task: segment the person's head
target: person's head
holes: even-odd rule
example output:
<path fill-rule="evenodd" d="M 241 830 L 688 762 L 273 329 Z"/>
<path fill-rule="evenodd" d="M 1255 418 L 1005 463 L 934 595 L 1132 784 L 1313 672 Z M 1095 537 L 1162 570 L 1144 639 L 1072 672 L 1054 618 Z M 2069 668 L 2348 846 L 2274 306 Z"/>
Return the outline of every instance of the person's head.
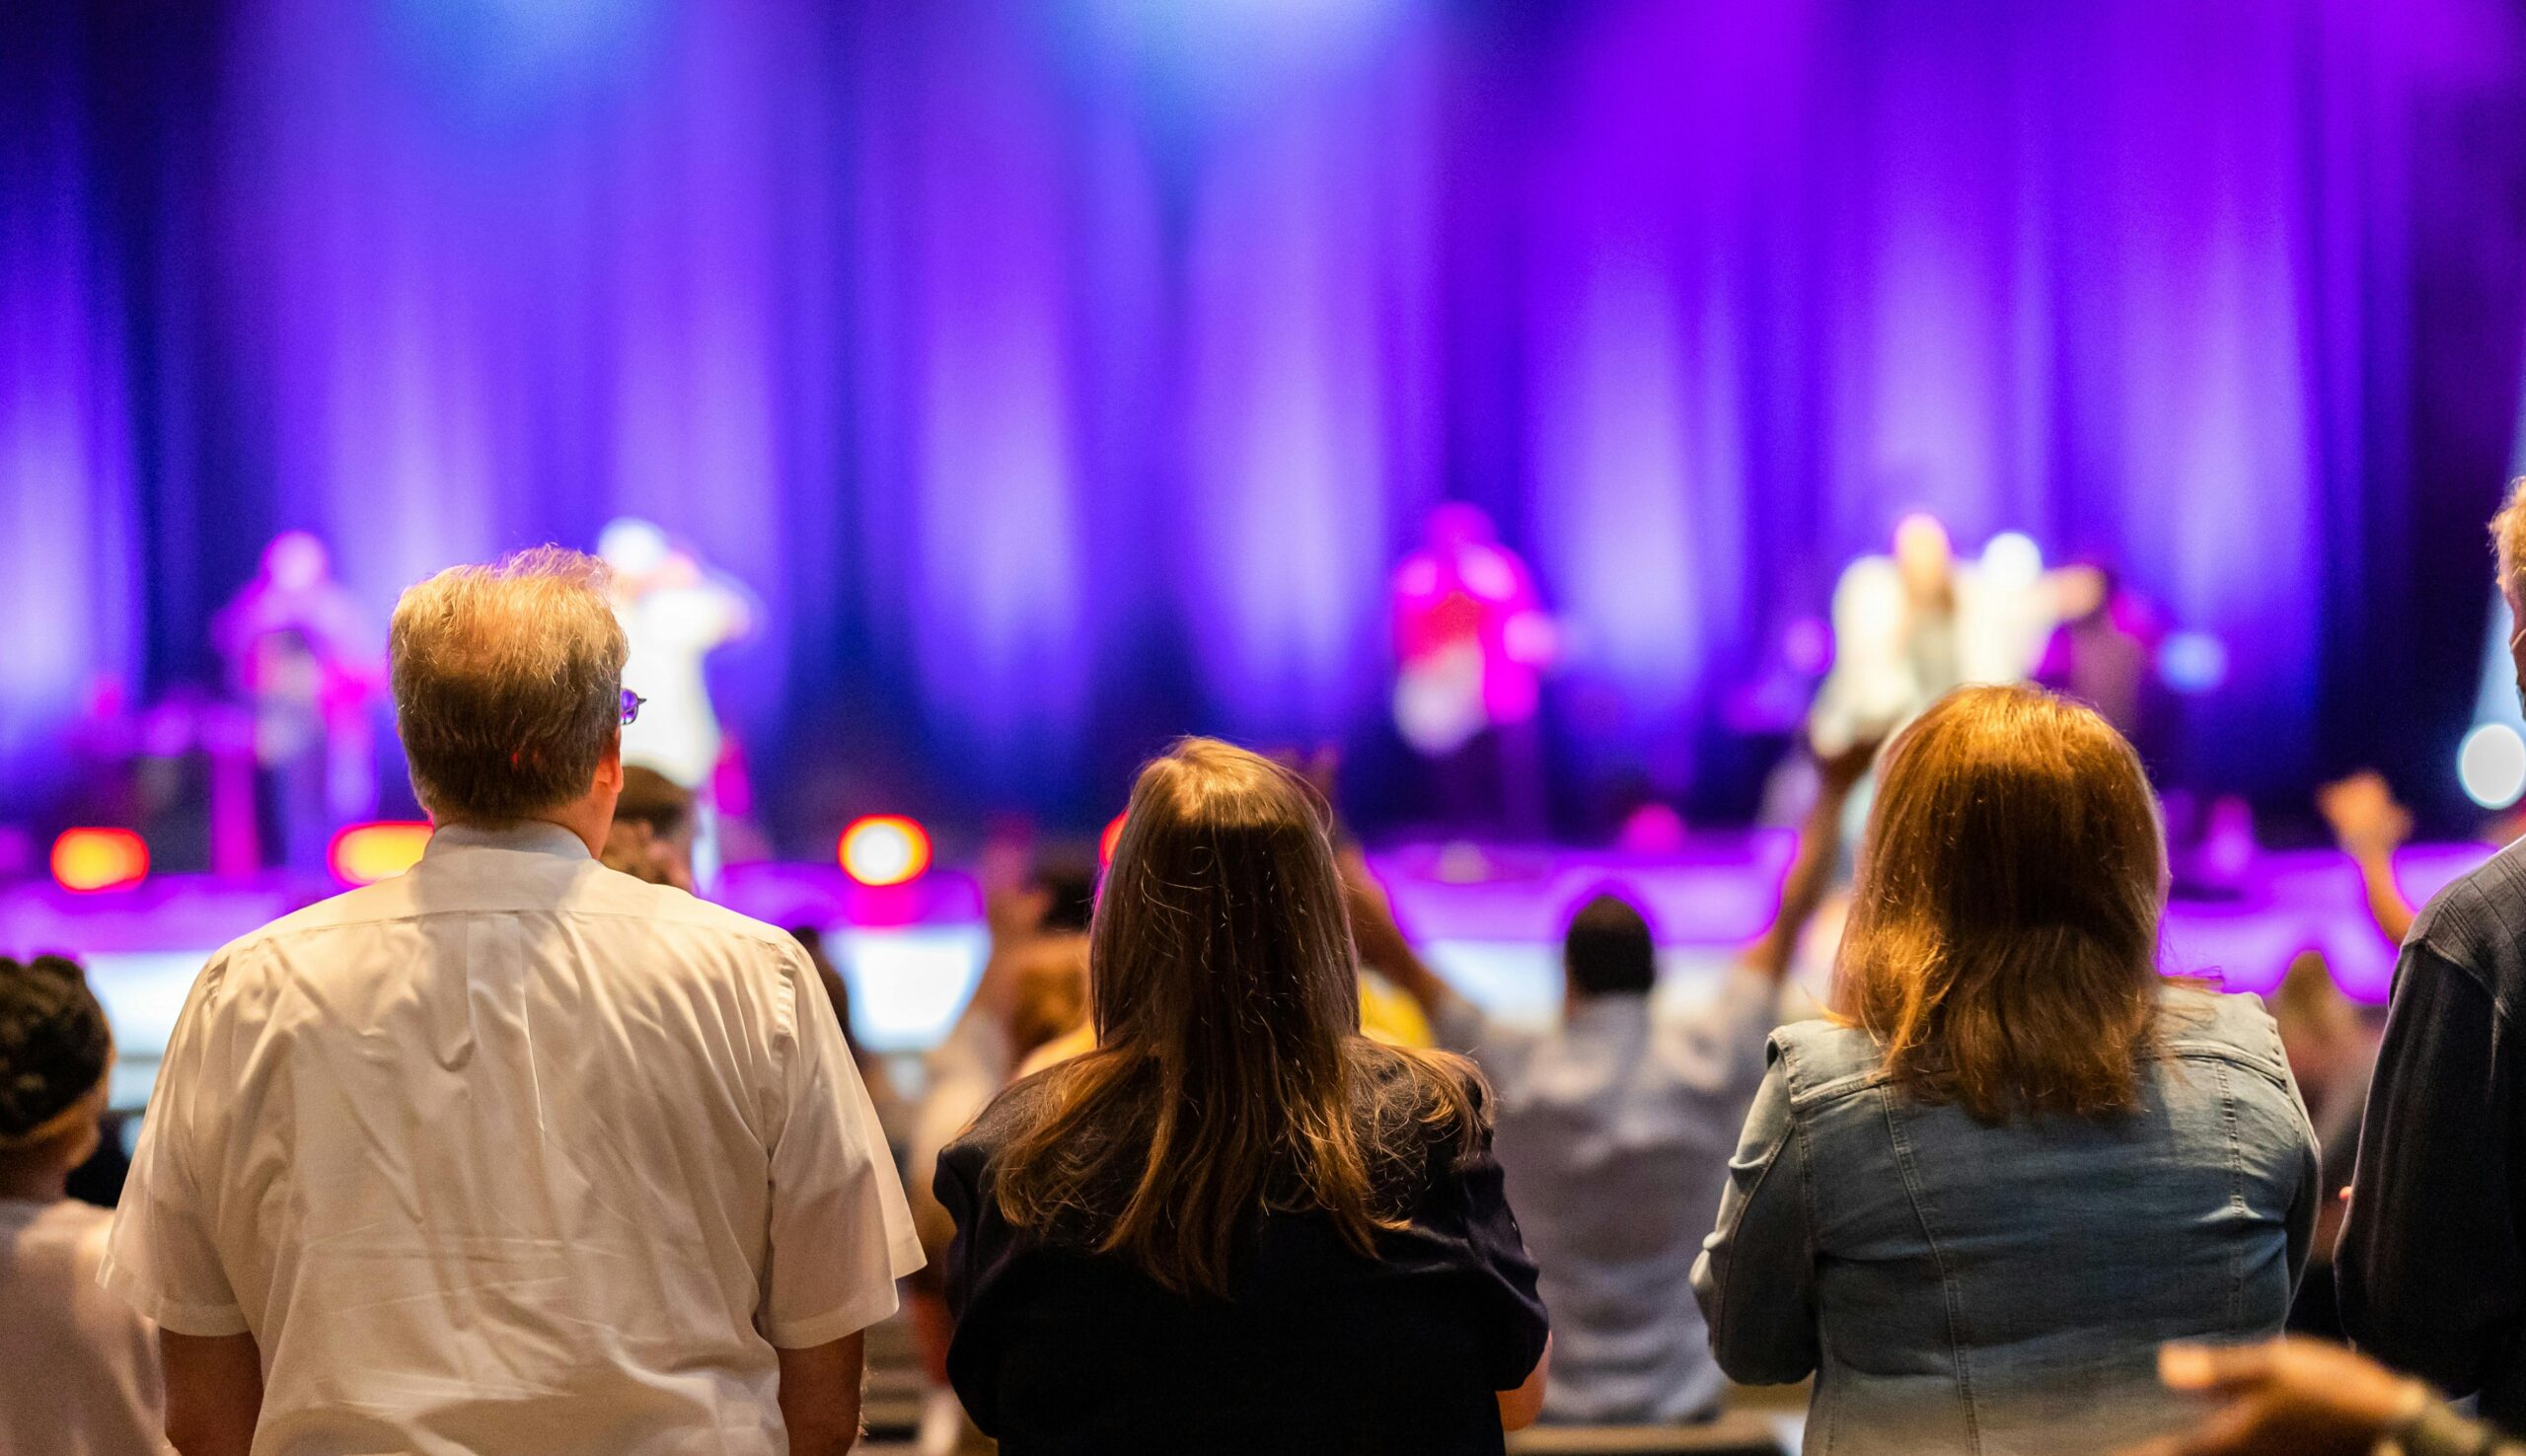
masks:
<path fill-rule="evenodd" d="M 2293 1074 L 2311 1099 L 2320 1097 L 2337 1074 L 2359 1056 L 2365 1030 L 2359 1012 L 2340 989 L 2322 951 L 2307 948 L 2293 957 L 2281 982 L 2269 998 L 2269 1007 Z"/>
<path fill-rule="evenodd" d="M 1088 997 L 1087 958 L 1084 938 L 1074 933 L 1042 936 L 1014 953 L 1015 990 L 1008 1020 L 1010 1047 L 1021 1059 L 1038 1048 L 1077 1029 L 1086 1020 Z"/>
<path fill-rule="evenodd" d="M 77 965 L 61 957 L 39 956 L 26 963 L 0 956 L 0 1186 L 16 1190 L 54 1183 L 87 1159 L 97 1148 L 113 1050 L 108 1019 Z"/>
<path fill-rule="evenodd" d="M 695 827 L 695 794 L 662 774 L 645 766 L 626 765 L 601 858 L 611 867 L 652 883 L 666 884 L 689 891 L 694 889 L 692 862 Z"/>
<path fill-rule="evenodd" d="M 2498 587 L 2510 613 L 2510 653 L 2522 695 L 2526 698 L 2526 474 L 2510 482 L 2504 503 L 2489 525 L 2495 554 Z"/>
<path fill-rule="evenodd" d="M 1056 935 L 1085 935 L 1091 922 L 1097 893 L 1095 856 L 1091 849 L 1062 849 L 1046 853 L 1036 861 L 1033 871 L 1034 888 L 1044 897 L 1044 911 L 1036 927 L 1042 933 Z"/>
<path fill-rule="evenodd" d="M 1836 969 L 1836 1012 L 1876 1036 L 1896 1081 L 1924 1100 L 1955 1103 L 1987 1122 L 2024 1112 L 2099 1116 L 2135 1106 L 2142 1060 L 2155 1050 L 2158 980 L 2155 960 L 2166 874 L 2164 839 L 2155 800 L 2134 751 L 2096 712 L 2033 688 L 1978 687 L 1948 693 L 1899 733 L 1885 751 Z"/>
<path fill-rule="evenodd" d="M 1489 544 L 1496 539 L 1496 531 L 1489 515 L 1478 506 L 1468 502 L 1451 501 L 1441 504 L 1432 510 L 1425 523 L 1425 538 L 1429 548 L 1442 553 L 1450 553 Z"/>
<path fill-rule="evenodd" d="M 600 533 L 597 554 L 614 575 L 614 585 L 630 589 L 662 571 L 674 550 L 666 532 L 655 524 L 639 518 L 626 517 L 609 522 Z"/>
<path fill-rule="evenodd" d="M 1945 525 L 1927 512 L 1918 512 L 1905 516 L 1895 527 L 1893 555 L 1907 591 L 1916 602 L 1944 596 L 1952 581 L 1954 557 L 1952 542 Z"/>
<path fill-rule="evenodd" d="M 1045 1075 L 1044 1110 L 1006 1148 L 998 1190 L 1002 1210 L 1017 1227 L 1069 1231 L 1130 1259 L 1168 1288 L 1223 1290 L 1236 1242 L 1268 1198 L 1276 1207 L 1319 1207 L 1363 1253 L 1398 1212 L 1384 1201 L 1403 1139 L 1438 1122 L 1472 1135 L 1472 1108 L 1455 1063 L 1375 1047 L 1359 1036 L 1357 973 L 1343 890 L 1328 834 L 1328 809 L 1297 773 L 1217 740 L 1187 739 L 1141 771 L 1090 930 L 1091 1009 L 1099 1049 Z M 1354 1112 L 1370 1082 L 1395 1090 L 1413 1110 L 1363 1122 Z"/>
<path fill-rule="evenodd" d="M 1605 891 L 1593 897 L 1573 915 L 1565 934 L 1563 958 L 1567 990 L 1573 1000 L 1607 995 L 1647 995 L 1655 987 L 1656 956 L 1652 930 L 1638 909 L 1617 894 Z"/>
<path fill-rule="evenodd" d="M 276 536 L 266 546 L 261 558 L 261 573 L 275 587 L 285 591 L 306 591 L 324 583 L 331 575 L 330 553 L 321 539 L 304 530 L 291 530 Z"/>
<path fill-rule="evenodd" d="M 389 641 L 398 722 L 418 800 L 436 820 L 497 827 L 538 819 L 566 824 L 595 845 L 603 842 L 623 777 L 620 762 L 625 636 L 608 600 L 605 568 L 593 558 L 546 546 L 493 564 L 453 567 L 405 592 L 394 615 Z"/>

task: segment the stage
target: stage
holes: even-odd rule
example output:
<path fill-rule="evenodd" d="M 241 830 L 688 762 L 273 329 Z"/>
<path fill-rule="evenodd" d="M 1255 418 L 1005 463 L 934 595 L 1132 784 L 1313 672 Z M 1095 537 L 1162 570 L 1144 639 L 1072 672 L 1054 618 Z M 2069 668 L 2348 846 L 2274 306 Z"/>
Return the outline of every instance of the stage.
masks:
<path fill-rule="evenodd" d="M 1549 1017 L 1559 1000 L 1557 942 L 1564 917 L 1599 889 L 1619 888 L 1639 903 L 1658 931 L 1663 953 L 1662 994 L 1688 1000 L 1708 993 L 1734 954 L 1770 921 L 1793 843 L 1787 831 L 1698 837 L 1681 851 L 1656 855 L 1533 845 L 1398 845 L 1370 855 L 1405 930 L 1449 981 L 1499 1014 L 1523 1018 Z M 122 1051 L 113 1090 L 115 1106 L 134 1110 L 144 1103 L 164 1045 L 193 978 L 216 947 L 338 888 L 277 875 L 245 882 L 170 874 L 128 890 L 80 895 L 38 881 L 0 891 L 0 954 L 59 950 L 80 956 L 114 1021 Z M 971 876 L 944 866 L 908 885 L 879 889 L 854 884 L 836 866 L 779 862 L 731 866 L 718 900 L 780 926 L 820 926 L 851 986 L 858 1034 L 873 1051 L 919 1053 L 940 1037 L 973 988 L 986 948 L 980 894 Z M 2382 1002 L 2390 985 L 2395 949 L 2368 921 L 2354 866 L 2334 850 L 2261 851 L 2227 898 L 2179 897 L 2167 914 L 2162 965 L 2171 974 L 2214 976 L 2232 990 L 2267 991 L 2300 949 L 2321 949 L 2345 992 L 2365 1002 Z M 2396 859 L 2403 892 L 2417 905 L 2490 852 L 2479 843 L 2410 845 Z M 1823 994 L 1830 918 L 1801 954 L 1798 982 L 1814 996 Z"/>

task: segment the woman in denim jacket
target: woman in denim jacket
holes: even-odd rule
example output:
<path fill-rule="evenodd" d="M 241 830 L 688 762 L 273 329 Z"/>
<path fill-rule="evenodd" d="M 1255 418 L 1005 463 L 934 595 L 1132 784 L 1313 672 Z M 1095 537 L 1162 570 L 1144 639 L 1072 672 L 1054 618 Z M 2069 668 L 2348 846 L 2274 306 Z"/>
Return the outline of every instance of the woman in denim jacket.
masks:
<path fill-rule="evenodd" d="M 2240 1342 L 2278 1335 L 2306 1255 L 2319 1199 L 2316 1144 L 2272 1023 L 2258 1001 L 2160 980 L 2155 963 L 2165 882 L 2163 834 L 2146 777 L 2131 748 L 2093 712 L 2029 688 L 1969 688 L 1948 695 L 1886 750 L 1836 974 L 1835 1016 L 1780 1029 L 1694 1282 L 1721 1367 L 1748 1384 L 1817 1378 L 1804 1448 L 1810 1453 L 2107 1451 L 2163 1432 L 2192 1413 L 2156 1381 L 2157 1348 L 2169 1341 Z"/>

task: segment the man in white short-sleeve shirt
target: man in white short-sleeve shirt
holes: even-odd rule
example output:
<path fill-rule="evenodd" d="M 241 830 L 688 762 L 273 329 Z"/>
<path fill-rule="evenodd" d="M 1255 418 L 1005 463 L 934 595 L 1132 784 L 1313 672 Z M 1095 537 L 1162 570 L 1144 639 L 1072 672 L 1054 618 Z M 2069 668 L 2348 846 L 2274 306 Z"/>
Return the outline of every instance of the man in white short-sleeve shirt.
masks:
<path fill-rule="evenodd" d="M 195 984 L 165 1057 L 101 1278 L 162 1326 L 171 1435 L 186 1455 L 338 1456 L 368 1452 L 833 1456 L 857 1434 L 862 1331 L 895 1310 L 895 1279 L 922 1263 L 905 1201 L 868 1099 L 807 956 L 786 934 L 676 892 L 604 869 L 596 861 L 619 788 L 623 643 L 594 561 L 547 547 L 492 567 L 455 568 L 405 594 L 392 639 L 400 722 L 417 790 L 439 825 L 422 861 L 404 876 L 309 908 L 221 950 Z"/>

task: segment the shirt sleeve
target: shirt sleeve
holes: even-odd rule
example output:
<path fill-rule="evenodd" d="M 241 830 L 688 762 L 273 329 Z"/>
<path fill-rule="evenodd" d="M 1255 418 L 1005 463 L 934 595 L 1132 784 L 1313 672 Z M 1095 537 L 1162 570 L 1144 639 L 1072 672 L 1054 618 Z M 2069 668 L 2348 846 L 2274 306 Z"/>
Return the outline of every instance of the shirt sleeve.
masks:
<path fill-rule="evenodd" d="M 1431 1009 L 1430 1022 L 1438 1046 L 1473 1058 L 1495 1085 L 1505 1088 L 1519 1077 L 1533 1046 L 1541 1039 L 1539 1033 L 1505 1024 L 1450 987 Z"/>
<path fill-rule="evenodd" d="M 238 1300 L 216 1241 L 216 1209 L 205 1197 L 196 1169 L 216 1162 L 215 1129 L 209 1127 L 196 1100 L 203 1089 L 234 1086 L 233 1069 L 222 1064 L 227 1038 L 223 1013 L 227 953 L 210 961 L 188 994 L 162 1058 L 97 1280 L 145 1318 L 177 1334 L 209 1338 L 250 1333 L 250 1323 Z"/>
<path fill-rule="evenodd" d="M 2493 1362 L 2515 1347 L 2520 1332 L 2520 1272 L 2512 1148 L 2517 1089 L 2507 1022 L 2481 982 L 2416 939 L 2403 950 L 2361 1134 L 2352 1192 L 2336 1263 L 2341 1319 L 2346 1333 L 2364 1350 L 2459 1395 L 2480 1390 Z"/>
<path fill-rule="evenodd" d="M 1815 1244 L 1806 1152 L 1797 1130 L 1785 1067 L 1775 1058 L 1759 1087 L 1730 1169 L 1716 1225 L 1692 1271 L 1692 1285 L 1707 1323 L 1714 1357 L 1728 1376 L 1746 1384 L 1786 1384 L 1812 1375 L 1819 1361 Z"/>
<path fill-rule="evenodd" d="M 770 1152 L 771 1212 L 760 1320 L 765 1336 L 776 1347 L 800 1349 L 830 1343 L 878 1323 L 898 1307 L 894 1280 L 921 1268 L 924 1260 L 899 1179 L 870 1100 L 803 953 L 783 951 L 781 971 L 788 992 L 789 1035 L 776 1039 L 783 1051 L 778 1119 Z"/>
<path fill-rule="evenodd" d="M 1452 1251 L 1450 1260 L 1460 1260 L 1472 1293 L 1471 1317 L 1482 1330 L 1486 1380 L 1493 1391 L 1513 1390 L 1522 1385 L 1542 1357 L 1550 1333 L 1549 1319 L 1537 1286 L 1537 1268 L 1524 1247 L 1521 1229 L 1508 1201 L 1503 1170 L 1493 1152 L 1488 1115 L 1479 1086 L 1471 1088 L 1481 1132 L 1473 1151 L 1436 1181 L 1444 1196 L 1428 1199 L 1415 1222 Z"/>
<path fill-rule="evenodd" d="M 1731 974 L 1711 1000 L 1679 1015 L 1662 1020 L 1661 1032 L 1672 1050 L 1672 1061 L 1697 1091 L 1742 1105 L 1752 1097 L 1766 1073 L 1768 1034 L 1779 1024 L 1780 982 L 1755 970 L 1740 968 Z"/>

